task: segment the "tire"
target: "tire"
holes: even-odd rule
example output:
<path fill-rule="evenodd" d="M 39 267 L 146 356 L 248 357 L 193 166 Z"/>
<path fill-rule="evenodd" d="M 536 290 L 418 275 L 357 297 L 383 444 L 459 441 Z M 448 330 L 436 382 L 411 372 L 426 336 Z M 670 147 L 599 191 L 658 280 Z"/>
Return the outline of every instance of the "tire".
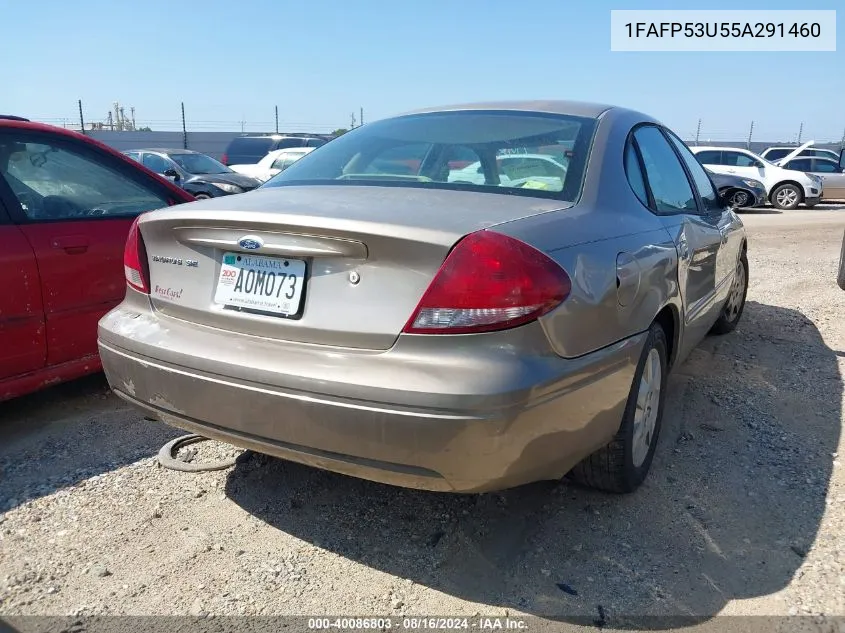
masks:
<path fill-rule="evenodd" d="M 740 189 L 734 190 L 729 199 L 729 203 L 732 208 L 736 209 L 749 207 L 749 202 L 754 201 L 754 196 L 747 191 Z"/>
<path fill-rule="evenodd" d="M 710 334 L 722 335 L 732 332 L 737 326 L 743 313 L 747 294 L 749 269 L 746 252 L 743 252 L 738 263 L 735 277 L 727 300 L 717 320 L 710 330 Z"/>
<path fill-rule="evenodd" d="M 634 377 L 619 430 L 612 441 L 575 466 L 569 475 L 577 482 L 595 489 L 616 493 L 630 493 L 637 489 L 648 473 L 652 462 L 660 431 L 665 400 L 668 369 L 668 358 L 666 337 L 663 328 L 657 323 L 653 323 L 650 328 Z M 658 391 L 649 390 L 650 395 L 640 396 L 641 387 L 647 368 L 652 377 L 659 368 Z M 657 409 L 653 409 L 655 397 Z M 641 401 L 647 399 L 648 403 Z"/>
<path fill-rule="evenodd" d="M 194 198 L 198 200 L 207 199 L 213 198 L 212 197 L 212 196 L 206 193 L 200 192 L 201 193 L 194 194 Z"/>
<path fill-rule="evenodd" d="M 792 210 L 798 207 L 803 198 L 803 194 L 797 186 L 787 183 L 777 186 L 772 192 L 771 197 L 771 203 L 777 208 L 783 210 Z"/>

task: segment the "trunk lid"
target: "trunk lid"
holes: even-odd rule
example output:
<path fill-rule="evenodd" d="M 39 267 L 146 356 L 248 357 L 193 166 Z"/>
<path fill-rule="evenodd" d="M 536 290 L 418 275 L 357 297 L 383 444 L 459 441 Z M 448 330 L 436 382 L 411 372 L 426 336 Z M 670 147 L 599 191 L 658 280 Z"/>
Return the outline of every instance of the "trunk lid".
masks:
<path fill-rule="evenodd" d="M 164 314 L 206 326 L 280 340 L 378 350 L 390 349 L 452 246 L 466 234 L 515 219 L 571 206 L 571 203 L 520 196 L 388 186 L 314 185 L 260 189 L 250 193 L 207 200 L 144 215 L 139 224 L 149 262 L 152 306 Z M 281 307 L 294 314 L 285 317 L 273 312 Z M 248 306 L 261 304 L 260 312 Z"/>

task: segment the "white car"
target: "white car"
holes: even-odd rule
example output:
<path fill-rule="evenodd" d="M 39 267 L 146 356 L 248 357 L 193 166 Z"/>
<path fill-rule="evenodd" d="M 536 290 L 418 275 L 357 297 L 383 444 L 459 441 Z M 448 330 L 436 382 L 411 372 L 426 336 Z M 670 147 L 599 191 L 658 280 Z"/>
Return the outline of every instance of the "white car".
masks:
<path fill-rule="evenodd" d="M 567 167 L 553 157 L 545 154 L 527 154 L 518 153 L 498 155 L 496 160 L 500 182 L 509 186 L 527 186 L 537 188 L 549 188 L 553 190 L 560 190 L 566 177 Z M 458 183 L 465 182 L 469 184 L 485 184 L 486 178 L 481 162 L 477 161 L 460 169 L 451 170 L 448 176 L 448 182 Z"/>
<path fill-rule="evenodd" d="M 793 153 L 796 147 L 769 147 L 760 154 L 765 159 L 780 165 L 783 158 Z M 839 154 L 833 150 L 821 148 L 807 147 L 801 151 L 798 156 L 803 157 L 814 157 L 831 159 L 838 162 Z"/>
<path fill-rule="evenodd" d="M 815 175 L 783 168 L 746 149 L 731 147 L 713 147 L 697 146 L 690 148 L 700 162 L 713 172 L 758 180 L 764 184 L 769 201 L 778 209 L 794 209 L 803 202 L 808 208 L 814 206 L 821 200 L 823 185 L 822 179 Z M 781 162 L 787 162 L 810 144 L 806 144 L 793 149 L 792 153 L 783 158 Z"/>
<path fill-rule="evenodd" d="M 275 150 L 270 152 L 256 164 L 238 164 L 228 166 L 233 170 L 237 172 L 257 179 L 263 182 L 265 182 L 288 167 L 301 158 L 315 149 L 314 147 L 298 147 Z"/>

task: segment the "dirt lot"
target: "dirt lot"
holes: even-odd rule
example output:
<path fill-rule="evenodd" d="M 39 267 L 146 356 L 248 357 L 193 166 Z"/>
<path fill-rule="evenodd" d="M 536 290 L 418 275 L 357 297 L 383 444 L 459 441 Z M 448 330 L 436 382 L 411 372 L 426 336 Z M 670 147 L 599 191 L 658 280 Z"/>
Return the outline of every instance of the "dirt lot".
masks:
<path fill-rule="evenodd" d="M 743 321 L 735 334 L 706 340 L 673 375 L 660 445 L 650 478 L 637 494 L 619 497 L 591 492 L 567 483 L 532 485 L 502 494 L 451 496 L 396 489 L 248 454 L 232 469 L 191 475 L 158 468 L 154 456 L 162 444 L 181 433 L 147 420 L 109 394 L 102 377 L 94 377 L 0 406 L 0 614 L 444 614 L 536 614 L 563 620 L 649 614 L 845 614 L 845 479 L 841 465 L 845 342 L 845 293 L 834 284 L 845 216 L 845 205 L 814 211 L 745 213 L 750 239 L 751 283 Z"/>

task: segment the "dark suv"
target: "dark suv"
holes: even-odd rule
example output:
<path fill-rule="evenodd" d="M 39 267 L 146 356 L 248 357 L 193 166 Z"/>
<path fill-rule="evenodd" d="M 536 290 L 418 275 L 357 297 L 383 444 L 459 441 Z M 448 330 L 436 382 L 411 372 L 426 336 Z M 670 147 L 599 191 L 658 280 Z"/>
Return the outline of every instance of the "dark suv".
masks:
<path fill-rule="evenodd" d="M 328 138 L 316 135 L 271 134 L 273 135 L 244 135 L 236 137 L 231 141 L 222 157 L 222 163 L 226 165 L 241 164 L 256 164 L 271 151 L 296 147 L 318 147 L 328 142 Z"/>

